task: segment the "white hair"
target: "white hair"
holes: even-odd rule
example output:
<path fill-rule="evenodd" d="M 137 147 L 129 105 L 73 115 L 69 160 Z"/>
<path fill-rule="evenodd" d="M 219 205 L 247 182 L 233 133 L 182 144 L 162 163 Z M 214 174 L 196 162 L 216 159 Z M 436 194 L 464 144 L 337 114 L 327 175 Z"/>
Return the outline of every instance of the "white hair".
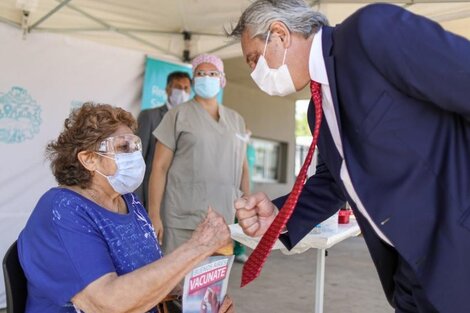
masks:
<path fill-rule="evenodd" d="M 242 14 L 237 24 L 227 35 L 239 40 L 243 32 L 248 29 L 252 38 L 258 36 L 265 39 L 270 26 L 273 22 L 278 21 L 284 23 L 291 32 L 302 34 L 306 38 L 315 33 L 323 26 L 329 24 L 327 18 L 321 13 L 314 10 L 303 0 L 257 0 L 250 5 Z"/>

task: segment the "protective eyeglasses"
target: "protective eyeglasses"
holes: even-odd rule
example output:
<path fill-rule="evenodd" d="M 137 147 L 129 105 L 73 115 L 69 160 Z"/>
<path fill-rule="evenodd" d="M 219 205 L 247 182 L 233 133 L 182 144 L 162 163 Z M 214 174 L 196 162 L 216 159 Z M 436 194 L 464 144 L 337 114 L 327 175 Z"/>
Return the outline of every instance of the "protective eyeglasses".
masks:
<path fill-rule="evenodd" d="M 224 73 L 217 71 L 209 71 L 199 70 L 194 73 L 195 77 L 202 77 L 206 76 L 218 78 L 224 76 Z"/>
<path fill-rule="evenodd" d="M 132 153 L 138 151 L 142 151 L 142 145 L 141 140 L 138 136 L 131 134 L 124 134 L 126 135 L 121 135 L 109 137 L 103 140 L 100 144 L 97 152 L 109 154 Z"/>

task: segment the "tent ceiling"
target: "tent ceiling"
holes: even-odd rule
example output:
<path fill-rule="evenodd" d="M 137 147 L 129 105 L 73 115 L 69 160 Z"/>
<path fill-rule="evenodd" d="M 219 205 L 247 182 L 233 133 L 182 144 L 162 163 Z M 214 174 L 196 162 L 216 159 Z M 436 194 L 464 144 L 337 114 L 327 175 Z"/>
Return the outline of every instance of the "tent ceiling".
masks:
<path fill-rule="evenodd" d="M 231 43 L 224 35 L 224 27 L 227 28 L 236 21 L 243 9 L 249 5 L 249 0 L 108 0 L 2 0 L 0 4 L 0 21 L 11 24 L 21 29 L 24 19 L 22 10 L 17 7 L 17 1 L 35 4 L 24 27 L 32 33 L 39 31 L 61 33 L 89 40 L 142 51 L 148 54 L 173 59 L 181 59 L 185 48 L 184 31 L 190 32 L 192 35 L 189 47 L 192 56 L 205 52 L 215 52 L 224 58 L 228 58 L 242 55 L 239 45 Z M 441 23 L 445 28 L 470 38 L 470 2 L 455 0 L 444 3 L 432 0 L 397 0 L 393 2 L 406 6 L 411 11 L 425 15 Z M 327 15 L 332 24 L 337 24 L 360 7 L 375 1 L 359 0 L 308 1 Z M 28 33 L 26 37 L 33 35 Z"/>
<path fill-rule="evenodd" d="M 192 55 L 213 50 L 219 49 L 229 43 L 223 32 L 224 24 L 229 25 L 231 21 L 235 21 L 243 8 L 247 6 L 248 1 L 177 0 L 166 1 L 146 0 L 103 0 L 99 1 L 91 0 L 39 0 L 37 7 L 30 13 L 28 25 L 32 27 L 31 32 L 41 31 L 65 33 L 69 35 L 133 49 L 141 50 L 147 53 L 160 56 L 166 54 L 180 59 L 185 46 L 182 31 L 192 32 L 191 49 Z M 16 0 L 0 1 L 0 17 L 5 21 L 9 21 L 21 27 L 22 11 L 16 7 Z M 225 49 L 224 56 L 233 56 L 239 54 L 239 48 L 235 45 Z M 68 2 L 50 16 L 47 15 L 63 2 Z M 49 18 L 36 25 L 45 15 Z"/>

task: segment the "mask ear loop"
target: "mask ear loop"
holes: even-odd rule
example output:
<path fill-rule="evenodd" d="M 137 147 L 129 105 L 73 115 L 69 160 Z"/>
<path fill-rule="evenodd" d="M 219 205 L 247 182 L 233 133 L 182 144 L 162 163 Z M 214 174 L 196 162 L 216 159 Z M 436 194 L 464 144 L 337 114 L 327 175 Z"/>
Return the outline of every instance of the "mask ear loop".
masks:
<path fill-rule="evenodd" d="M 265 54 L 267 49 L 267 45 L 269 40 L 270 35 L 270 31 L 269 29 L 265 44 L 264 48 L 263 55 L 265 58 Z M 285 63 L 287 52 L 288 49 L 286 48 L 284 53 L 282 65 L 286 64 Z"/>
<path fill-rule="evenodd" d="M 282 65 L 286 64 L 285 63 L 287 52 L 288 48 L 286 48 L 284 53 Z"/>
<path fill-rule="evenodd" d="M 283 61 L 282 65 L 286 64 L 285 63 L 287 51 L 288 50 L 286 47 L 284 54 Z"/>
<path fill-rule="evenodd" d="M 96 172 L 102 176 L 103 177 L 108 178 L 108 176 L 104 175 L 104 174 L 97 170 L 94 171 Z"/>
<path fill-rule="evenodd" d="M 266 52 L 267 49 L 267 45 L 269 40 L 270 35 L 270 31 L 269 29 L 268 33 L 265 43 L 263 54 L 264 57 Z"/>
<path fill-rule="evenodd" d="M 113 158 L 104 154 L 99 152 L 94 152 L 98 155 L 102 157 L 104 157 L 112 160 L 116 163 L 116 161 L 115 158 Z M 95 172 L 96 172 L 102 176 L 106 178 L 109 178 L 107 177 L 109 176 L 105 175 L 98 170 L 95 170 Z M 117 164 L 116 164 L 116 168 L 117 168 Z M 114 175 L 109 175 L 112 176 Z M 117 173 L 117 170 L 116 171 Z"/>

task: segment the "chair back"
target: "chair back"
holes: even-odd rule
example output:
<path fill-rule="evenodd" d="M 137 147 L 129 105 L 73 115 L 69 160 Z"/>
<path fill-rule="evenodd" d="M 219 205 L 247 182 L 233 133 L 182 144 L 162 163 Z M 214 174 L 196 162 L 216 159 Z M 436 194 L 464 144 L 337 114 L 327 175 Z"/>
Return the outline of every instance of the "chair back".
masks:
<path fill-rule="evenodd" d="M 2 265 L 5 283 L 6 298 L 7 304 L 7 309 L 6 313 L 24 313 L 25 311 L 27 296 L 27 281 L 23 270 L 20 264 L 18 255 L 17 244 L 16 240 L 9 248 L 4 257 Z"/>

